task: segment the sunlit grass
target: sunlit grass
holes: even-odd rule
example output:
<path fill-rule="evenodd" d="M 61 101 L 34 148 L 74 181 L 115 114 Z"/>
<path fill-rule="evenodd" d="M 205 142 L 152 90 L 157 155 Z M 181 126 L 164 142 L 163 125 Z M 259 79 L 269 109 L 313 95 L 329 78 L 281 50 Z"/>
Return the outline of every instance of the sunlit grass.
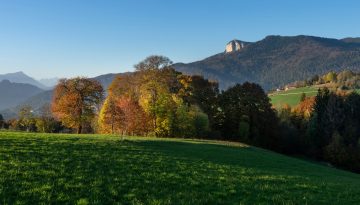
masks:
<path fill-rule="evenodd" d="M 360 176 L 355 174 L 288 157 L 264 150 L 237 143 L 202 140 L 164 139 L 137 137 L 128 137 L 92 135 L 67 135 L 0 132 L 0 204 L 45 204 L 54 203 L 85 204 L 228 204 L 255 204 L 259 203 L 270 204 L 355 204 L 360 201 Z"/>

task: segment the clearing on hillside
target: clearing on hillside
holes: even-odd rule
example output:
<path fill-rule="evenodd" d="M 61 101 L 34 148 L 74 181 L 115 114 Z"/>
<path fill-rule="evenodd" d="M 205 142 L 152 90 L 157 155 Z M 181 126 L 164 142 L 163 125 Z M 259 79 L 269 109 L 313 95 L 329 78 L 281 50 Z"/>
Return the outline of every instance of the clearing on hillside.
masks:
<path fill-rule="evenodd" d="M 138 138 L 126 137 L 123 141 L 120 137 L 97 135 L 28 134 L 26 133 L 0 132 L 0 204 L 48 204 L 52 203 L 83 204 L 112 204 L 116 203 L 129 204 L 259 204 L 357 204 L 360 200 L 360 175 L 285 156 L 268 151 L 236 143 L 179 139 L 168 139 Z"/>
<path fill-rule="evenodd" d="M 272 104 L 277 110 L 286 104 L 291 105 L 289 106 L 294 107 L 300 103 L 300 100 L 302 93 L 305 93 L 307 97 L 316 96 L 317 92 L 319 88 L 315 87 L 301 87 L 303 88 L 298 88 L 292 89 L 285 91 L 280 91 L 274 92 L 270 94 L 269 95 Z"/>

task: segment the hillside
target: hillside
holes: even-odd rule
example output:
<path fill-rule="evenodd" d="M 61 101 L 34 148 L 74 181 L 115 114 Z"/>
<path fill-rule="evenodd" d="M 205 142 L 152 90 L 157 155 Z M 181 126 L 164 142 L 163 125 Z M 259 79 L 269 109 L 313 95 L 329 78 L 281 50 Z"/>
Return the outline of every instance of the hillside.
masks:
<path fill-rule="evenodd" d="M 218 80 L 223 89 L 236 83 L 240 83 L 247 81 L 259 83 L 266 90 L 279 87 L 294 81 L 306 79 L 316 74 L 321 75 L 331 70 L 338 71 L 345 69 L 349 69 L 355 71 L 360 71 L 360 43 L 358 43 L 358 38 L 347 38 L 342 40 L 300 35 L 288 37 L 284 36 L 269 36 L 259 41 L 247 44 L 238 51 L 230 52 L 223 52 L 210 57 L 203 60 L 186 64 L 182 63 L 178 63 L 174 65 L 177 70 L 189 74 L 200 74 L 211 79 Z"/>
<path fill-rule="evenodd" d="M 1 96 L 0 105 L 0 110 L 10 107 L 22 102 L 30 97 L 42 92 L 43 92 L 43 90 L 35 86 L 29 84 L 17 83 L 10 82 L 9 80 L 2 80 L 4 81 L 0 81 L 0 92 Z"/>
<path fill-rule="evenodd" d="M 0 200 L 5 204 L 47 204 L 51 203 L 86 204 L 100 203 L 105 204 L 113 204 L 119 202 L 126 204 L 284 204 L 356 204 L 360 199 L 360 175 L 289 157 L 237 143 L 178 139 L 164 139 L 127 137 L 122 141 L 120 137 L 84 135 L 33 134 L 6 132 L 0 132 Z"/>
<path fill-rule="evenodd" d="M 304 87 L 291 89 L 286 91 L 277 91 L 269 94 L 269 96 L 271 100 L 272 105 L 276 108 L 280 108 L 286 104 L 292 106 L 290 107 L 294 107 L 300 103 L 300 99 L 303 92 L 306 96 L 307 97 L 316 96 L 317 92 L 319 88 L 312 86 L 308 86 L 310 87 Z"/>

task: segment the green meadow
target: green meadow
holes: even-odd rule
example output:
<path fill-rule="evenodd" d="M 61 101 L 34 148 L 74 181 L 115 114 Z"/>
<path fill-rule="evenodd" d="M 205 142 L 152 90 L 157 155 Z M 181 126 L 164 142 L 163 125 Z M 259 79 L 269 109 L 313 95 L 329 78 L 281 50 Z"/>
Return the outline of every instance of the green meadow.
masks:
<path fill-rule="evenodd" d="M 127 137 L 96 135 L 76 135 L 0 132 L 0 204 L 163 204 L 358 204 L 360 200 L 360 175 L 318 164 L 278 154 L 272 152 L 238 143 L 199 140 L 177 139 L 163 139 L 139 137 Z"/>
<path fill-rule="evenodd" d="M 299 104 L 302 93 L 304 93 L 308 97 L 312 96 L 316 96 L 318 89 L 319 88 L 313 87 L 301 87 L 303 88 L 298 88 L 292 89 L 285 91 L 280 91 L 269 94 L 269 96 L 271 100 L 272 105 L 276 108 L 280 108 L 284 105 L 287 104 L 291 106 L 292 107 L 294 107 Z"/>
<path fill-rule="evenodd" d="M 270 99 L 272 104 L 277 110 L 286 104 L 291 105 L 289 106 L 294 107 L 300 103 L 300 99 L 303 92 L 307 97 L 316 96 L 317 92 L 319 88 L 317 87 L 311 86 L 307 86 L 309 87 L 304 87 L 292 89 L 285 91 L 279 91 L 271 93 L 268 95 Z M 360 89 L 353 89 L 355 90 L 350 90 L 350 92 L 353 91 L 357 93 L 360 93 Z"/>

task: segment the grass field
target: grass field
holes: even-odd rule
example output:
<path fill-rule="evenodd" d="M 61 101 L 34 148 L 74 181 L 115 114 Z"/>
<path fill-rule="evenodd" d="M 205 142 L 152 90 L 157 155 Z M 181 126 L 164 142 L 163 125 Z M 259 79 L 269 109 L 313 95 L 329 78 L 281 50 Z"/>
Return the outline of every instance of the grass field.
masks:
<path fill-rule="evenodd" d="M 276 108 L 280 108 L 285 104 L 287 104 L 293 107 L 299 104 L 302 92 L 303 93 L 305 93 L 307 97 L 314 96 L 316 96 L 318 89 L 319 88 L 313 87 L 304 87 L 300 88 L 297 88 L 285 91 L 283 91 L 275 92 L 269 95 L 272 105 Z"/>
<path fill-rule="evenodd" d="M 6 132 L 0 132 L 0 204 L 48 204 L 52 203 L 81 204 L 358 204 L 360 200 L 360 175 L 277 154 L 272 152 L 236 143 L 175 139 L 135 138 L 128 137 L 123 140 L 119 137 L 95 135 L 75 135 L 33 134 Z"/>

